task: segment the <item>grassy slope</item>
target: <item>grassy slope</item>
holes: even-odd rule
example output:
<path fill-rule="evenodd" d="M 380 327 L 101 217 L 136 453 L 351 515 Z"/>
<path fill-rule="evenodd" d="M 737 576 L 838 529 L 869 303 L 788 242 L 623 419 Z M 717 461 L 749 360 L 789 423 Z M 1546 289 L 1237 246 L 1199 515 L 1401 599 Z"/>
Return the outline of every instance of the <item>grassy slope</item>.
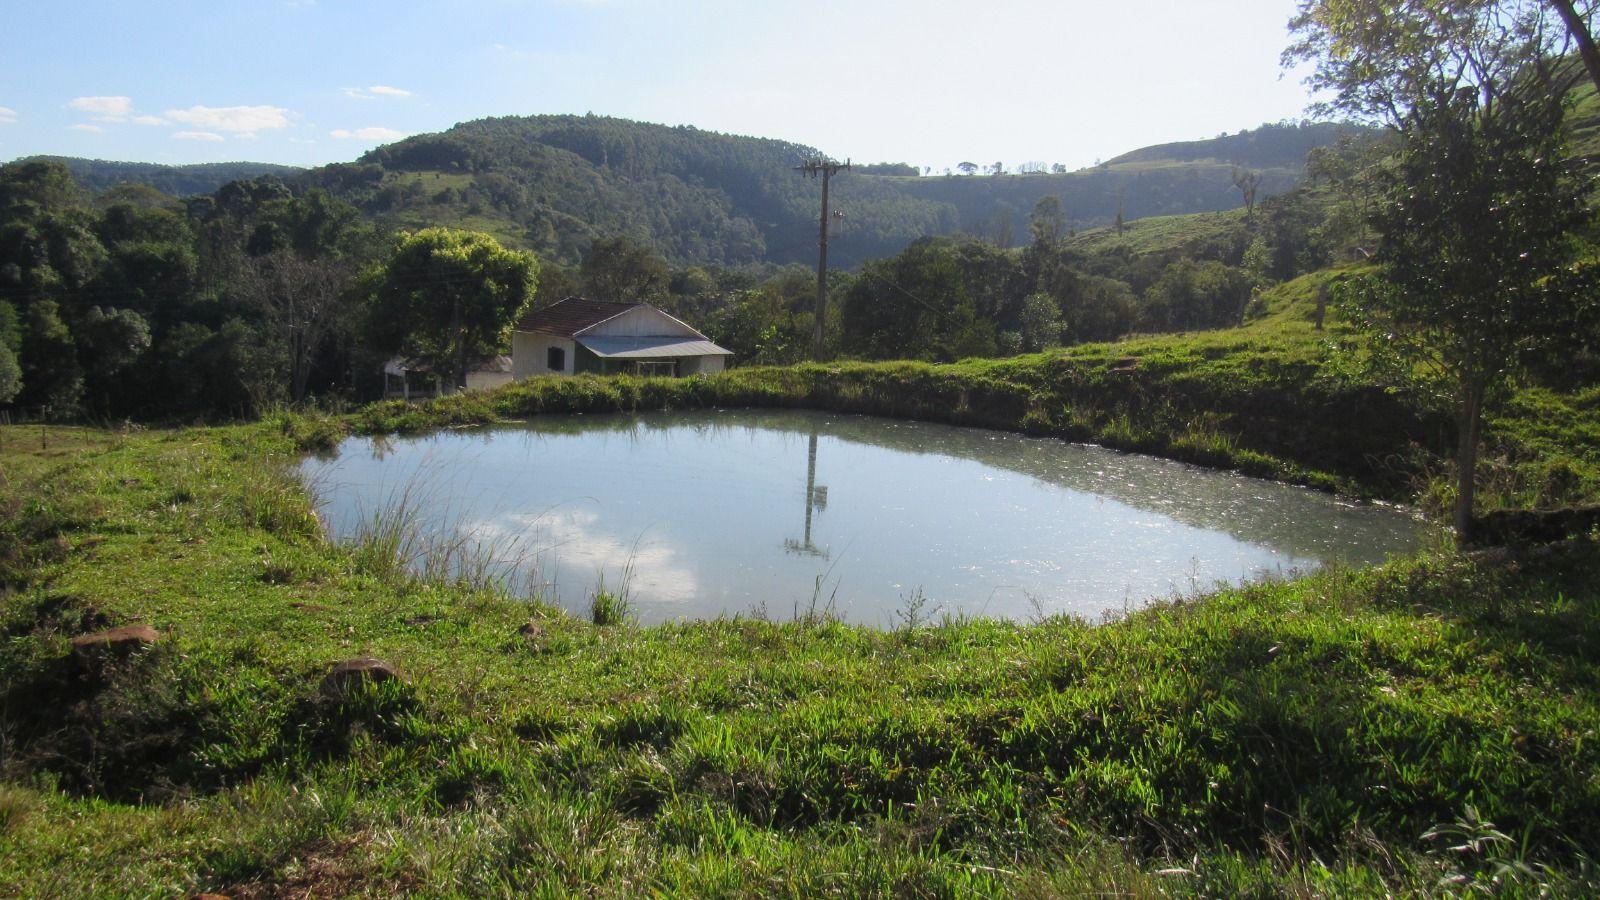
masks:
<path fill-rule="evenodd" d="M 383 553 L 332 547 L 320 540 L 304 494 L 281 471 L 298 447 L 323 443 L 349 428 L 389 430 L 558 410 L 730 402 L 822 404 L 1106 439 L 1381 493 L 1397 490 L 1392 472 L 1306 443 L 1297 431 L 1347 404 L 1397 417 L 1385 395 L 1354 385 L 1305 319 L 1316 294 L 1311 281 L 1284 287 L 1250 329 L 1085 347 L 1046 356 L 935 367 L 897 364 L 735 372 L 714 381 L 551 380 L 417 408 L 377 406 L 350 422 L 289 417 L 254 426 L 143 433 L 0 428 L 0 582 L 15 585 L 0 601 L 0 894 L 177 893 L 206 888 L 248 893 L 545 892 L 995 893 L 1427 890 L 1446 874 L 1489 873 L 1500 855 L 1536 864 L 1520 877 L 1579 892 L 1600 833 L 1600 718 L 1594 649 L 1600 634 L 1600 552 L 1585 541 L 1513 561 L 1417 558 L 1371 573 L 1336 572 L 1163 606 L 1110 625 L 941 623 L 883 633 L 826 622 L 729 621 L 647 629 L 595 626 L 476 587 L 411 581 Z M 136 620 L 164 629 L 169 642 L 89 683 L 70 673 L 65 640 L 86 628 Z M 329 661 L 371 653 L 396 663 L 407 681 L 338 702 L 318 698 L 317 682 Z M 1420 835 L 1468 816 L 1468 804 L 1528 844 L 1452 855 Z M 1568 428 L 1540 413 L 1545 440 L 1581 468 L 1594 462 L 1593 423 Z M 1539 397 L 1571 411 L 1582 399 Z"/>

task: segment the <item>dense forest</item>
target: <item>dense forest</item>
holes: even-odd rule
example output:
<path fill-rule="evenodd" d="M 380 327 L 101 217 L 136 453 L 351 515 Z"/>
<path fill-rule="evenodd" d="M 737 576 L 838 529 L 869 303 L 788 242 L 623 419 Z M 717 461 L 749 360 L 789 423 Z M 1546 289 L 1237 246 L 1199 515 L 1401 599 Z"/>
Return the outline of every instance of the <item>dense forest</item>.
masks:
<path fill-rule="evenodd" d="M 791 168 L 820 151 L 792 143 L 588 115 L 487 118 L 378 148 L 352 164 L 328 166 L 304 174 L 304 180 L 356 205 L 385 224 L 404 227 L 443 223 L 490 231 L 508 245 L 534 250 L 545 257 L 571 264 L 596 237 L 623 234 L 652 247 L 673 263 L 735 265 L 756 262 L 806 262 L 815 246 L 817 190 Z M 1020 245 L 1032 205 L 1046 195 L 1061 198 L 1068 227 L 1081 228 L 1144 216 L 1222 210 L 1246 205 L 1232 178 L 1242 168 L 1255 176 L 1260 197 L 1288 189 L 1303 177 L 1306 152 L 1360 130 L 1323 123 L 1271 125 L 1235 136 L 1141 151 L 1086 170 L 1003 174 L 1004 163 L 988 164 L 984 175 L 926 174 L 905 163 L 859 166 L 834 184 L 834 206 L 842 215 L 833 252 L 836 263 L 847 267 L 897 252 L 922 235 L 966 234 Z"/>
<path fill-rule="evenodd" d="M 227 183 L 272 175 L 288 180 L 303 170 L 299 167 L 258 162 L 234 162 L 173 165 L 48 156 L 37 156 L 18 161 L 54 162 L 65 166 L 86 190 L 98 194 L 120 185 L 143 185 L 177 198 L 213 193 Z"/>

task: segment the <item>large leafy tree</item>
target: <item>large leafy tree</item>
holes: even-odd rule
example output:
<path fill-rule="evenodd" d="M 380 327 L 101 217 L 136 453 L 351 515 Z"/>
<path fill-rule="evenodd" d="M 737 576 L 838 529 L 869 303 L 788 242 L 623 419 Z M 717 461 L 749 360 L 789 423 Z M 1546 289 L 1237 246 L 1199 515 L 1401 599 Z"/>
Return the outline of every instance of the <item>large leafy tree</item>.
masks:
<path fill-rule="evenodd" d="M 326 257 L 308 258 L 286 249 L 251 259 L 242 267 L 239 282 L 241 292 L 260 319 L 262 331 L 280 346 L 287 365 L 289 396 L 297 403 L 307 396 L 313 368 L 328 341 L 343 329 L 351 311 L 345 295 L 353 274 L 353 264 L 348 260 Z"/>
<path fill-rule="evenodd" d="M 457 387 L 465 386 L 469 362 L 500 352 L 507 340 L 509 329 L 533 298 L 539 266 L 532 254 L 504 249 L 493 237 L 481 233 L 432 228 L 404 235 L 371 280 L 370 333 L 373 345 L 387 352 L 397 352 L 430 365 L 437 372 L 451 372 Z"/>
<path fill-rule="evenodd" d="M 35 300 L 24 311 L 21 363 L 23 388 L 20 399 L 23 406 L 37 408 L 48 417 L 69 418 L 77 412 L 83 389 L 83 373 L 78 364 L 76 349 L 71 332 L 60 316 L 58 304 L 52 300 Z"/>
<path fill-rule="evenodd" d="M 589 299 L 617 302 L 654 302 L 667 293 L 671 273 L 666 264 L 651 248 L 622 235 L 596 240 L 584 257 L 579 270 L 580 283 Z"/>
<path fill-rule="evenodd" d="M 1390 125 L 1403 145 L 1396 162 L 1369 168 L 1382 201 L 1370 219 L 1381 237 L 1382 275 L 1355 281 L 1344 291 L 1356 317 L 1369 325 L 1381 357 L 1403 363 L 1396 371 L 1422 379 L 1450 400 L 1458 422 L 1454 522 L 1460 539 L 1470 536 L 1484 412 L 1514 369 L 1556 336 L 1571 333 L 1578 318 L 1566 266 L 1574 251 L 1569 237 L 1582 216 L 1582 187 L 1567 175 L 1561 138 L 1565 97 L 1586 71 L 1565 58 L 1588 39 L 1588 9 L 1562 10 L 1546 0 L 1303 0 L 1290 28 L 1296 40 L 1284 53 L 1285 63 L 1314 62 L 1310 84 L 1329 93 L 1332 109 Z"/>
<path fill-rule="evenodd" d="M 1409 127 L 1408 113 L 1418 103 L 1427 102 L 1440 85 L 1475 88 L 1487 97 L 1530 84 L 1559 95 L 1582 78 L 1585 69 L 1558 63 L 1574 48 L 1589 45 L 1590 6 L 1547 0 L 1302 0 L 1289 25 L 1293 40 L 1282 56 L 1286 67 L 1307 61 L 1315 65 L 1307 83 L 1330 97 L 1324 110 L 1382 122 L 1401 129 Z M 1589 70 L 1600 89 L 1600 68 Z"/>
<path fill-rule="evenodd" d="M 997 347 L 993 325 L 981 319 L 964 279 L 957 250 L 945 242 L 926 240 L 917 242 L 893 259 L 867 263 L 844 295 L 841 312 L 844 349 L 849 353 L 875 359 L 917 359 L 947 361 L 967 356 L 992 355 Z"/>
<path fill-rule="evenodd" d="M 1382 193 L 1373 222 L 1381 237 L 1381 274 L 1351 282 L 1346 294 L 1357 320 L 1365 323 L 1381 356 L 1400 363 L 1400 373 L 1417 379 L 1454 403 L 1458 423 L 1457 478 L 1454 522 L 1459 538 L 1469 537 L 1474 505 L 1476 466 L 1485 412 L 1517 366 L 1569 333 L 1575 320 L 1575 299 L 1567 288 L 1576 246 L 1570 235 L 1584 217 L 1580 187 L 1564 159 L 1562 99 L 1537 91 L 1505 91 L 1493 97 L 1443 84 L 1407 112 L 1400 155 L 1379 177 Z"/>

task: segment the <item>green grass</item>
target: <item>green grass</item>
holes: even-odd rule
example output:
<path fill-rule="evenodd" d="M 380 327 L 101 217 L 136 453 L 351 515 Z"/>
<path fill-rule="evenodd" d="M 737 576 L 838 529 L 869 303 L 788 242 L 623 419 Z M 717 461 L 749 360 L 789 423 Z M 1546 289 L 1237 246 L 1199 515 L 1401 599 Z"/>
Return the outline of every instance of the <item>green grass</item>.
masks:
<path fill-rule="evenodd" d="M 1132 255 L 1159 253 L 1176 253 L 1186 250 L 1210 246 L 1231 240 L 1244 228 L 1245 212 L 1243 208 L 1229 211 L 1145 217 L 1128 221 L 1120 233 L 1112 226 L 1103 226 L 1084 230 L 1066 240 L 1064 246 L 1069 250 L 1087 255 L 1110 252 L 1126 252 Z"/>
<path fill-rule="evenodd" d="M 1370 495 L 1429 498 L 1443 483 L 1436 418 L 1362 379 L 1360 365 L 1308 321 L 1322 275 L 1274 288 L 1249 328 L 1084 346 L 1017 359 L 755 368 L 689 380 L 548 378 L 417 405 L 378 404 L 346 417 L 282 414 L 250 426 L 166 431 L 0 428 L 0 895 L 352 894 L 1023 894 L 1412 894 L 1480 887 L 1519 893 L 1593 894 L 1600 829 L 1600 547 L 1579 539 L 1547 550 L 1473 557 L 1431 552 L 1372 571 L 1336 571 L 1168 602 L 1110 624 L 924 621 L 913 606 L 892 631 L 852 628 L 817 610 L 786 624 L 749 618 L 643 628 L 629 621 L 626 586 L 596 585 L 589 618 L 513 598 L 457 547 L 419 542 L 402 507 L 374 520 L 364 540 L 338 547 L 323 540 L 304 490 L 286 471 L 300 452 L 334 446 L 346 433 L 410 431 L 551 413 L 710 406 L 812 406 L 1060 435 Z M 1526 389 L 1495 420 L 1488 503 L 1527 506 L 1600 495 L 1599 394 Z M 83 675 L 67 651 L 73 634 L 137 621 L 167 634 L 155 650 Z M 393 663 L 403 677 L 336 697 L 318 689 L 329 663 L 369 655 Z"/>

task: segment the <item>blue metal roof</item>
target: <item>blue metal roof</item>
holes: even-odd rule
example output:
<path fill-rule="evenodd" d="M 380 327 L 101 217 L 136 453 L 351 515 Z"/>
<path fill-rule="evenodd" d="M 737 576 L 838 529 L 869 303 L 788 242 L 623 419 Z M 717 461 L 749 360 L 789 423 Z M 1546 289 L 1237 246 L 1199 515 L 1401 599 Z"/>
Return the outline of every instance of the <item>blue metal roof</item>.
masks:
<path fill-rule="evenodd" d="M 709 341 L 681 336 L 654 336 L 638 337 L 599 335 L 595 336 L 579 335 L 574 339 L 581 345 L 603 358 L 657 358 L 715 356 L 732 355 L 732 352 Z"/>

